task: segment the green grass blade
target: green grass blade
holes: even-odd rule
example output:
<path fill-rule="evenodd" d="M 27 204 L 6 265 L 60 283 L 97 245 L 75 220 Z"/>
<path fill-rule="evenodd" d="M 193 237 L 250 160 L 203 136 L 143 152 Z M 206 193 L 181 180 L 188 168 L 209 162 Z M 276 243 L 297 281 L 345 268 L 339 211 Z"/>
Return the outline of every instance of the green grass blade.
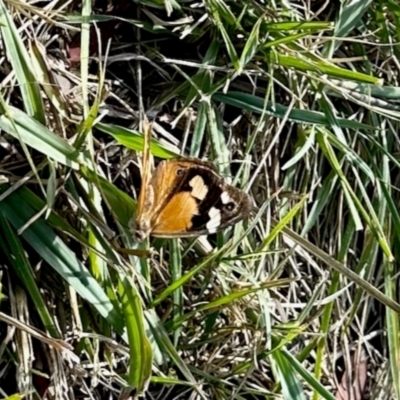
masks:
<path fill-rule="evenodd" d="M 228 104 L 259 114 L 263 114 L 263 113 L 280 118 L 283 118 L 286 114 L 288 107 L 275 103 L 276 104 L 267 103 L 266 109 L 264 106 L 264 99 L 253 95 L 239 92 L 229 92 L 226 94 L 218 93 L 213 95 L 213 100 L 222 102 Z M 316 111 L 302 110 L 293 108 L 290 112 L 288 118 L 290 121 L 304 123 L 315 124 L 329 126 L 329 122 L 324 114 Z M 340 118 L 338 118 L 338 123 L 342 128 L 359 129 L 370 130 L 374 129 L 373 127 L 359 122 Z"/>
<path fill-rule="evenodd" d="M 261 16 L 254 25 L 247 40 L 240 57 L 239 64 L 239 68 L 238 73 L 242 73 L 246 67 L 248 63 L 252 60 L 253 56 L 257 53 L 259 45 L 260 45 L 259 40 L 260 27 L 264 20 Z"/>
<path fill-rule="evenodd" d="M 220 32 L 226 48 L 227 52 L 234 67 L 237 71 L 240 70 L 240 62 L 235 47 L 232 42 L 229 34 L 223 22 L 224 21 L 228 22 L 229 26 L 237 25 L 238 23 L 235 17 L 230 10 L 222 0 L 207 0 L 207 4 L 209 8 L 210 12 L 214 19 L 216 25 Z"/>
<path fill-rule="evenodd" d="M 185 284 L 185 283 L 199 272 L 226 250 L 224 247 L 217 252 L 209 256 L 203 261 L 186 273 L 180 278 L 175 281 L 164 290 L 161 294 L 156 297 L 152 303 L 152 307 L 154 307 L 158 304 L 163 300 L 168 297 L 176 290 Z"/>
<path fill-rule="evenodd" d="M 196 309 L 172 321 L 171 326 L 168 326 L 169 330 L 175 331 L 182 323 L 191 318 L 198 312 L 210 310 L 214 309 L 218 309 L 226 305 L 232 304 L 233 302 L 253 293 L 257 293 L 258 291 L 268 289 L 286 286 L 293 280 L 290 279 L 284 279 L 280 280 L 274 280 L 263 283 L 260 283 L 260 287 L 236 291 L 228 294 L 210 302 L 206 304 L 198 306 Z"/>
<path fill-rule="evenodd" d="M 147 390 L 147 388 L 151 374 L 152 362 L 152 349 L 149 340 L 146 335 L 144 321 L 144 317 L 142 308 L 142 304 L 134 286 L 132 281 L 125 277 L 121 276 L 119 287 L 119 292 L 121 299 L 122 308 L 125 318 L 127 333 L 129 342 L 130 356 L 129 377 L 128 381 L 130 385 L 136 388 L 138 395 Z"/>
<path fill-rule="evenodd" d="M 170 252 L 170 268 L 171 278 L 172 282 L 179 280 L 182 276 L 182 258 L 180 246 L 178 239 L 172 239 L 169 246 Z M 183 304 L 184 306 L 183 297 L 183 287 L 179 286 L 172 294 L 173 306 L 173 320 L 178 319 L 182 316 Z M 177 346 L 179 342 L 180 333 L 180 329 L 174 329 L 174 345 Z"/>
<path fill-rule="evenodd" d="M 275 362 L 278 370 L 279 376 L 279 382 L 282 387 L 283 398 L 286 400 L 306 400 L 305 394 L 299 381 L 295 373 L 295 370 L 289 361 L 284 356 L 279 349 L 270 354 Z"/>
<path fill-rule="evenodd" d="M 133 150 L 139 151 L 143 151 L 143 134 L 120 126 L 115 125 L 111 125 L 100 123 L 98 123 L 94 126 L 101 131 L 106 133 L 112 136 L 117 142 L 126 147 Z M 154 156 L 166 159 L 178 156 L 180 154 L 179 149 L 161 144 L 158 140 L 152 139 L 150 147 L 151 152 Z"/>
<path fill-rule="evenodd" d="M 297 57 L 278 54 L 278 57 L 276 61 L 279 65 L 288 68 L 294 68 L 300 71 L 307 72 L 316 72 L 319 74 L 326 74 L 332 77 L 348 80 L 352 80 L 364 83 L 369 83 L 381 86 L 383 84 L 383 80 L 366 74 L 341 68 L 321 61 L 317 63 L 317 62 L 309 60 L 301 59 Z"/>
<path fill-rule="evenodd" d="M 32 62 L 22 40 L 19 35 L 18 31 L 3 1 L 0 1 L 0 28 L 2 35 L 3 42 L 7 52 L 8 59 L 12 64 L 21 92 L 25 109 L 30 117 L 43 124 L 46 120 L 44 107 L 41 96 L 40 91 L 32 66 Z"/>
<path fill-rule="evenodd" d="M 168 355 L 174 363 L 180 370 L 183 375 L 191 384 L 196 385 L 197 383 L 195 379 L 184 361 L 180 356 L 178 352 L 171 342 L 167 333 L 157 317 L 153 311 L 148 311 L 145 313 L 145 317 L 149 324 L 152 332 L 157 344 L 160 348 L 164 354 Z"/>
<path fill-rule="evenodd" d="M 281 352 L 283 359 L 285 360 L 284 365 L 288 366 L 288 365 L 300 375 L 301 375 L 304 380 L 314 389 L 314 391 L 318 392 L 321 397 L 327 400 L 335 400 L 335 396 L 334 396 L 323 386 L 300 364 L 298 360 L 290 354 L 287 350 L 283 349 Z"/>
<path fill-rule="evenodd" d="M 78 159 L 78 152 L 63 139 L 56 135 L 33 118 L 28 116 L 27 114 L 15 108 L 10 106 L 7 110 L 12 120 L 8 119 L 6 115 L 0 115 L 0 128 L 12 136 L 19 140 L 20 138 L 26 145 L 31 147 L 46 155 L 54 160 L 72 168 L 77 169 L 79 168 Z M 15 133 L 14 125 L 19 130 Z"/>

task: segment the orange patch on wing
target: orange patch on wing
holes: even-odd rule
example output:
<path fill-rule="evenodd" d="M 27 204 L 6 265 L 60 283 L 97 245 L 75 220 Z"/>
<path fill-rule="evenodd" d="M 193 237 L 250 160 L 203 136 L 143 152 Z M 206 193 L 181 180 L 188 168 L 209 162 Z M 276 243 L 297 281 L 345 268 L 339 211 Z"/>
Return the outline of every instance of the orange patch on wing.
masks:
<path fill-rule="evenodd" d="M 198 206 L 195 198 L 191 196 L 190 192 L 183 192 L 175 194 L 161 211 L 153 225 L 153 235 L 158 235 L 175 234 L 181 232 L 185 232 L 191 228 L 192 224 L 191 220 L 193 216 L 198 214 Z"/>

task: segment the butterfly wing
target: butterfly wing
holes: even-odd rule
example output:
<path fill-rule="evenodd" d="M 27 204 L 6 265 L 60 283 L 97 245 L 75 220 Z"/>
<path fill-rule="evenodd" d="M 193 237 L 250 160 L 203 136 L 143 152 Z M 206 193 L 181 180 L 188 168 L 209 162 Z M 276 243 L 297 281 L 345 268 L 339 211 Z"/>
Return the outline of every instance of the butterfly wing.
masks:
<path fill-rule="evenodd" d="M 153 188 L 150 184 L 151 178 L 151 171 L 152 167 L 151 162 L 150 144 L 151 138 L 151 126 L 146 117 L 143 122 L 144 141 L 142 162 L 141 181 L 140 192 L 137 204 L 136 215 L 132 227 L 135 236 L 138 241 L 144 240 L 149 234 L 151 230 L 151 220 L 149 217 L 154 205 L 154 192 Z"/>
<path fill-rule="evenodd" d="M 213 233 L 232 225 L 244 218 L 250 213 L 252 206 L 250 197 L 242 191 L 225 183 L 222 177 L 217 174 L 212 164 L 194 159 L 176 159 L 178 160 L 163 161 L 156 170 L 151 181 L 151 185 L 154 190 L 154 204 L 151 221 L 151 235 L 158 237 L 187 237 Z"/>

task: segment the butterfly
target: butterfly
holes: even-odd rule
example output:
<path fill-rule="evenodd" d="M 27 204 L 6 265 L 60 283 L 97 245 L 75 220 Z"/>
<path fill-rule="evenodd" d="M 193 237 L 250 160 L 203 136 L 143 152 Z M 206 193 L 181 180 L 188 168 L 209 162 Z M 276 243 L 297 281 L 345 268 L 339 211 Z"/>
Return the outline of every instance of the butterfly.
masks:
<path fill-rule="evenodd" d="M 218 174 L 215 167 L 212 163 L 194 158 L 177 158 L 161 161 L 156 169 L 152 172 L 150 153 L 151 125 L 144 120 L 144 142 L 142 166 L 142 179 L 135 217 L 132 226 L 135 237 L 140 242 L 150 236 L 164 238 L 189 237 L 211 234 L 233 225 L 248 216 L 253 207 L 250 196 L 243 191 L 226 183 L 222 177 Z"/>

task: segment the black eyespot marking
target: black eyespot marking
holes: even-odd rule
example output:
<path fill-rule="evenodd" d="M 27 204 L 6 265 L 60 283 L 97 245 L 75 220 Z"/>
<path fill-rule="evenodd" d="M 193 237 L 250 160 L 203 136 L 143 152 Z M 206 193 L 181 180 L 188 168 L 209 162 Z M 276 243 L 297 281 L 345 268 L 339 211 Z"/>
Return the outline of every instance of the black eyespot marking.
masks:
<path fill-rule="evenodd" d="M 176 171 L 176 175 L 180 177 L 183 176 L 184 172 L 184 170 L 182 169 L 177 169 Z"/>
<path fill-rule="evenodd" d="M 232 202 L 230 202 L 226 204 L 225 203 L 224 207 L 226 211 L 230 212 L 234 210 L 235 206 L 236 205 Z"/>

